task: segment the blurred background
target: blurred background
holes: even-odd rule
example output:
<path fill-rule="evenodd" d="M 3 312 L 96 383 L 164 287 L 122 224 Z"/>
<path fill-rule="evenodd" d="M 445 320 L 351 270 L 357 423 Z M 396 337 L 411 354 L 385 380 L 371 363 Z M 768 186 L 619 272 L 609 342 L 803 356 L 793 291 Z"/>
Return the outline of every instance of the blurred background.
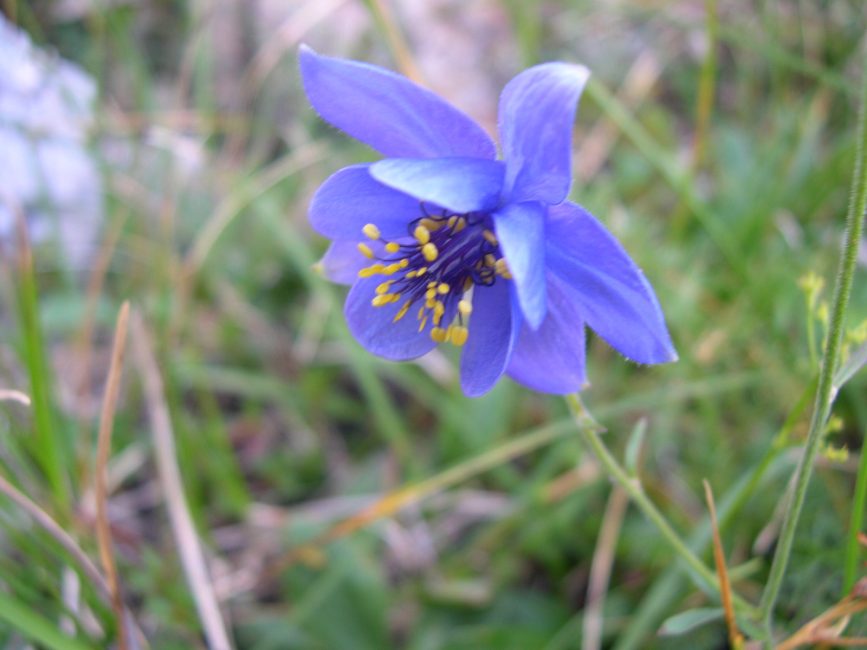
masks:
<path fill-rule="evenodd" d="M 314 264 L 327 245 L 306 223 L 306 205 L 330 172 L 377 155 L 319 121 L 301 91 L 295 53 L 303 41 L 321 53 L 364 60 L 411 74 L 494 131 L 498 92 L 523 67 L 552 59 L 585 63 L 595 75 L 576 117 L 573 196 L 618 236 L 656 288 L 681 358 L 675 365 L 641 368 L 625 361 L 598 339 L 589 339 L 587 406 L 608 431 L 606 440 L 690 544 L 712 566 L 703 479 L 710 481 L 720 510 L 722 537 L 736 590 L 758 600 L 780 527 L 781 501 L 806 431 L 855 155 L 855 126 L 867 17 L 862 0 L 78 0 L 3 0 L 0 21 L 0 586 L 0 645 L 11 648 L 165 648 L 434 649 L 727 648 L 726 630 L 714 600 L 695 587 L 659 534 L 611 485 L 579 442 L 563 401 L 501 381 L 489 395 L 472 401 L 460 393 L 453 350 L 437 351 L 414 363 L 393 364 L 371 357 L 352 340 L 342 319 L 343 290 L 318 277 Z M 777 614 L 781 632 L 791 632 L 838 601 L 853 557 L 846 553 L 853 488 L 867 423 L 864 376 L 844 387 L 810 493 Z M 847 352 L 867 340 L 867 248 L 862 248 L 848 324 Z M 124 300 L 132 304 L 128 352 L 119 375 L 107 382 L 117 315 Z M 96 453 L 101 408 L 116 387 L 111 449 Z M 110 535 L 113 560 L 100 557 L 100 536 Z M 851 621 L 847 634 L 867 634 L 864 615 Z M 190 572 L 198 556 L 208 572 Z"/>

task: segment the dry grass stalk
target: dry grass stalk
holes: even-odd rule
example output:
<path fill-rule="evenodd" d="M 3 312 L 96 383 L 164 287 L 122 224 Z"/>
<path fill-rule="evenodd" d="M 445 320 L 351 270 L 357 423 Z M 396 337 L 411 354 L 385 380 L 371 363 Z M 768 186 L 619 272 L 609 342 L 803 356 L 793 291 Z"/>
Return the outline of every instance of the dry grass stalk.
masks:
<path fill-rule="evenodd" d="M 120 384 L 124 353 L 126 341 L 129 310 L 129 302 L 124 302 L 119 311 L 99 428 L 95 474 L 96 530 L 100 557 L 107 580 L 113 609 L 117 618 L 119 646 L 121 650 L 127 650 L 128 646 L 123 602 L 113 551 L 111 528 L 107 512 L 108 489 L 107 484 L 107 466 L 110 455 L 113 424 Z"/>
<path fill-rule="evenodd" d="M 197 608 L 208 647 L 212 650 L 229 650 L 233 648 L 208 571 L 205 559 L 184 494 L 179 467 L 177 463 L 174 436 L 160 373 L 147 330 L 141 316 L 133 311 L 131 322 L 133 351 L 142 380 L 155 449 L 157 468 L 173 533 L 177 544 L 181 562 Z"/>
<path fill-rule="evenodd" d="M 729 642 L 732 648 L 739 650 L 744 647 L 744 638 L 737 627 L 733 605 L 731 585 L 726 565 L 718 523 L 713 495 L 708 481 L 704 479 L 703 483 L 712 526 L 714 557 L 720 584 L 720 591 L 724 612 L 726 625 L 728 632 Z"/>

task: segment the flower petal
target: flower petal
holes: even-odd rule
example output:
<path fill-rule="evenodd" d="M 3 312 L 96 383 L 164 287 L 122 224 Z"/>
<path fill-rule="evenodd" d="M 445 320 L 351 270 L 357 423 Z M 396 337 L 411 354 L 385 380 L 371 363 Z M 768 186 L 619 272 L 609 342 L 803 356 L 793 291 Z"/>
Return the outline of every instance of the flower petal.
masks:
<path fill-rule="evenodd" d="M 324 276 L 330 280 L 339 284 L 352 285 L 358 280 L 358 271 L 369 265 L 371 261 L 360 253 L 357 247 L 358 242 L 342 240 L 332 242 L 318 264 Z"/>
<path fill-rule="evenodd" d="M 520 313 L 515 307 L 510 282 L 500 279 L 490 286 L 477 285 L 473 290 L 473 309 L 469 324 L 469 335 L 461 359 L 461 384 L 463 392 L 468 396 L 475 397 L 482 395 L 490 390 L 503 373 L 508 363 L 520 327 L 521 319 Z"/>
<path fill-rule="evenodd" d="M 530 326 L 535 329 L 539 326 L 544 318 L 546 309 L 545 250 L 545 207 L 538 202 L 510 203 L 493 213 L 495 229 L 499 244 L 515 282 L 519 301 L 524 316 Z"/>
<path fill-rule="evenodd" d="M 463 214 L 476 211 L 490 211 L 498 205 L 503 183 L 504 167 L 501 162 L 472 158 L 451 158 L 421 159 L 391 158 L 373 164 L 370 169 L 371 176 L 385 185 L 426 202 L 430 202 L 457 213 Z"/>
<path fill-rule="evenodd" d="M 580 304 L 580 311 L 589 326 L 613 347 L 626 357 L 640 363 L 661 363 L 678 360 L 669 336 L 662 312 L 653 290 L 642 273 L 616 239 L 591 215 L 579 206 L 569 202 L 549 209 L 547 259 L 550 271 L 569 285 L 567 292 Z"/>
<path fill-rule="evenodd" d="M 537 391 L 556 394 L 565 394 L 579 391 L 585 384 L 585 328 L 577 304 L 564 290 L 560 281 L 549 274 L 547 316 L 538 329 L 534 330 L 526 325 L 522 326 L 506 372 L 517 382 Z"/>
<path fill-rule="evenodd" d="M 362 229 L 367 223 L 374 223 L 385 238 L 390 239 L 407 236 L 409 223 L 423 214 L 418 200 L 379 183 L 369 173 L 369 163 L 342 168 L 326 180 L 319 188 L 311 200 L 308 213 L 309 219 L 314 229 L 321 234 L 333 239 L 364 241 Z"/>
<path fill-rule="evenodd" d="M 419 323 L 411 312 L 395 323 L 394 318 L 404 302 L 399 302 L 377 307 L 372 306 L 376 286 L 384 279 L 375 277 L 360 280 L 353 286 L 348 295 L 344 307 L 344 312 L 349 329 L 358 342 L 371 353 L 392 360 L 406 360 L 418 357 L 433 349 L 436 344 L 430 337 L 429 330 L 419 333 Z"/>
<path fill-rule="evenodd" d="M 504 159 L 507 166 L 505 189 L 514 201 L 538 200 L 550 204 L 558 204 L 566 198 L 571 182 L 571 132 L 578 100 L 590 73 L 584 66 L 562 63 L 547 63 L 527 69 L 509 82 L 501 95 L 499 107 L 499 130 Z"/>
<path fill-rule="evenodd" d="M 425 157 L 462 156 L 492 159 L 496 157 L 496 148 L 484 130 L 470 118 L 431 92 L 388 70 L 364 63 L 321 56 L 302 44 L 299 53 L 302 80 L 309 101 L 324 120 L 389 157 Z"/>

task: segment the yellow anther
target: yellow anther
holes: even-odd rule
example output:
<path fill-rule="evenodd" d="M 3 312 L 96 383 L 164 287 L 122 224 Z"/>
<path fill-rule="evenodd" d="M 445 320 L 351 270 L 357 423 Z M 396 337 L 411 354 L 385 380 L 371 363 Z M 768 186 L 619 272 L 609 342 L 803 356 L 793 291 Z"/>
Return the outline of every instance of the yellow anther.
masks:
<path fill-rule="evenodd" d="M 400 249 L 400 244 L 396 242 L 388 242 L 385 247 L 387 252 L 391 253 L 395 253 L 399 251 Z"/>
<path fill-rule="evenodd" d="M 500 275 L 505 279 L 511 279 L 512 277 L 509 268 L 505 259 L 501 258 L 496 260 L 495 268 L 496 272 Z"/>
<path fill-rule="evenodd" d="M 381 235 L 379 228 L 375 224 L 369 223 L 363 227 L 362 231 L 366 237 L 372 240 L 378 240 Z"/>
<path fill-rule="evenodd" d="M 363 268 L 358 271 L 358 277 L 363 278 L 368 278 L 372 276 L 373 274 L 372 270 L 369 268 Z"/>
<path fill-rule="evenodd" d="M 447 331 L 440 327 L 433 327 L 430 332 L 430 336 L 432 340 L 438 343 L 444 343 L 447 339 Z"/>
<path fill-rule="evenodd" d="M 450 326 L 451 335 L 450 338 L 452 344 L 459 347 L 464 345 L 466 343 L 468 336 L 468 328 L 464 326 Z"/>
<path fill-rule="evenodd" d="M 411 299 L 405 303 L 400 309 L 394 317 L 392 321 L 396 323 L 406 315 L 412 303 Z"/>
<path fill-rule="evenodd" d="M 424 275 L 427 271 L 429 267 L 421 267 L 415 271 L 416 275 L 416 277 L 420 277 Z"/>
<path fill-rule="evenodd" d="M 423 218 L 419 223 L 420 225 L 426 227 L 430 232 L 434 232 L 438 230 L 442 227 L 442 223 L 440 220 L 436 220 L 428 218 Z"/>
<path fill-rule="evenodd" d="M 371 248 L 367 244 L 360 242 L 357 246 L 358 251 L 362 253 L 366 257 L 369 259 L 374 259 L 375 256 Z"/>
<path fill-rule="evenodd" d="M 437 281 L 433 280 L 435 281 L 429 281 L 426 286 L 427 286 L 428 289 L 435 288 L 437 285 Z"/>
<path fill-rule="evenodd" d="M 440 283 L 437 287 L 437 292 L 442 295 L 444 295 L 448 293 L 450 289 L 449 285 L 446 283 Z"/>
<path fill-rule="evenodd" d="M 371 302 L 374 307 L 380 307 L 390 303 L 390 297 L 389 293 L 384 295 L 377 295 L 373 298 Z"/>
<path fill-rule="evenodd" d="M 461 315 L 465 316 L 469 316 L 472 311 L 472 306 L 471 302 L 465 299 L 461 299 L 458 304 L 458 309 Z"/>
<path fill-rule="evenodd" d="M 494 267 L 496 262 L 496 259 L 494 255 L 490 254 L 486 254 L 484 258 L 485 265 L 489 267 Z"/>
<path fill-rule="evenodd" d="M 376 288 L 375 292 L 378 294 L 385 294 L 388 292 L 393 281 L 389 280 L 381 283 Z"/>
<path fill-rule="evenodd" d="M 429 300 L 435 298 L 437 294 L 436 289 L 432 287 L 425 292 L 425 298 Z"/>
<path fill-rule="evenodd" d="M 400 260 L 398 264 L 401 269 L 402 269 L 406 268 L 409 264 L 409 260 L 406 258 L 404 258 Z"/>
<path fill-rule="evenodd" d="M 433 321 L 435 325 L 439 325 L 441 323 L 445 310 L 445 305 L 441 302 L 438 301 L 434 303 L 433 312 Z"/>
<path fill-rule="evenodd" d="M 393 263 L 384 267 L 381 272 L 386 275 L 392 275 L 399 271 L 403 267 L 398 263 Z"/>
<path fill-rule="evenodd" d="M 410 279 L 415 278 L 417 273 L 415 270 L 410 270 L 412 271 L 408 271 L 405 275 L 406 278 Z"/>
<path fill-rule="evenodd" d="M 471 277 L 469 277 L 465 279 L 463 286 L 463 290 L 464 292 L 468 291 L 473 287 L 474 283 Z"/>
<path fill-rule="evenodd" d="M 422 253 L 427 262 L 432 262 L 436 260 L 439 252 L 435 244 L 428 242 L 423 245 L 422 249 Z"/>
<path fill-rule="evenodd" d="M 455 225 L 459 218 L 457 215 L 452 215 L 448 220 L 447 224 L 449 228 L 454 228 Z"/>
<path fill-rule="evenodd" d="M 458 233 L 462 231 L 466 227 L 467 223 L 466 219 L 462 217 L 459 217 L 453 228 L 454 233 Z"/>
<path fill-rule="evenodd" d="M 420 324 L 418 330 L 419 333 L 423 331 L 427 323 L 427 318 L 425 315 L 425 317 L 421 319 Z"/>
<path fill-rule="evenodd" d="M 418 225 L 415 229 L 413 235 L 416 240 L 423 246 L 427 244 L 430 240 L 430 231 L 426 227 L 422 225 Z"/>
<path fill-rule="evenodd" d="M 433 308 L 436 303 L 436 301 L 434 297 L 429 297 L 431 298 L 426 298 L 425 305 L 425 307 L 429 309 L 433 309 Z"/>
<path fill-rule="evenodd" d="M 482 234 L 485 239 L 492 245 L 498 245 L 498 241 L 493 231 L 485 229 Z"/>

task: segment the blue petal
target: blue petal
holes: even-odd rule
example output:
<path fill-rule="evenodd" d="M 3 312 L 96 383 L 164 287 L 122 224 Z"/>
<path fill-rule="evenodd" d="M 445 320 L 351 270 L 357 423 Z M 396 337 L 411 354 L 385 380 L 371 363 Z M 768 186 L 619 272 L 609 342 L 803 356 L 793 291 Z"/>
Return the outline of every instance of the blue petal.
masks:
<path fill-rule="evenodd" d="M 361 241 L 365 239 L 361 229 L 368 223 L 374 223 L 380 230 L 384 238 L 391 239 L 407 236 L 409 223 L 423 214 L 418 200 L 383 185 L 371 177 L 368 163 L 344 168 L 329 177 L 317 191 L 311 201 L 308 214 L 311 224 L 316 231 L 328 238 Z"/>
<path fill-rule="evenodd" d="M 353 286 L 348 295 L 344 307 L 344 311 L 349 330 L 359 343 L 371 353 L 392 360 L 407 360 L 421 356 L 435 347 L 435 342 L 430 338 L 429 331 L 419 332 L 419 324 L 412 309 L 400 321 L 394 322 L 394 317 L 401 308 L 403 301 L 374 308 L 371 301 L 376 294 L 374 289 L 386 278 L 374 277 L 360 280 Z"/>
<path fill-rule="evenodd" d="M 351 241 L 333 241 L 320 261 L 319 265 L 324 276 L 334 282 L 347 285 L 353 285 L 358 279 L 358 271 L 372 262 L 358 251 L 356 239 Z"/>
<path fill-rule="evenodd" d="M 545 248 L 545 207 L 541 204 L 533 202 L 508 204 L 493 213 L 496 234 L 501 248 L 517 288 L 518 297 L 523 314 L 529 325 L 534 329 L 538 327 L 544 318 L 546 309 Z"/>
<path fill-rule="evenodd" d="M 549 275 L 547 316 L 539 328 L 535 331 L 525 325 L 522 327 L 506 373 L 516 381 L 532 389 L 545 393 L 564 394 L 578 391 L 586 384 L 585 373 L 585 329 L 577 304 L 564 290 L 560 281 Z"/>
<path fill-rule="evenodd" d="M 548 63 L 533 67 L 520 74 L 507 84 L 500 98 L 499 111 L 499 129 L 504 159 L 506 163 L 506 191 L 511 193 L 511 200 L 518 201 L 536 200 L 555 205 L 566 198 L 571 182 L 571 132 L 578 100 L 590 73 L 584 66 L 561 63 Z"/>
<path fill-rule="evenodd" d="M 331 124 L 389 157 L 425 157 L 462 156 L 492 159 L 496 157 L 496 148 L 484 130 L 470 118 L 431 92 L 388 70 L 364 63 L 321 56 L 306 46 L 300 46 L 299 57 L 302 80 L 308 99 L 320 116 Z"/>
<path fill-rule="evenodd" d="M 498 205 L 503 183 L 504 167 L 501 162 L 472 158 L 404 159 L 393 158 L 374 163 L 369 172 L 379 182 L 426 202 L 430 202 L 457 213 L 467 213 L 477 211 L 490 211 Z"/>
<path fill-rule="evenodd" d="M 473 311 L 469 321 L 469 336 L 461 357 L 461 384 L 463 392 L 469 397 L 476 397 L 488 392 L 502 375 L 508 363 L 520 327 L 521 319 L 520 312 L 515 308 L 510 283 L 500 279 L 489 287 L 478 285 L 473 289 Z"/>
<path fill-rule="evenodd" d="M 662 312 L 653 290 L 640 270 L 613 236 L 593 217 L 581 207 L 570 202 L 549 209 L 547 258 L 549 269 L 569 286 L 569 293 L 580 305 L 580 311 L 589 326 L 613 347 L 626 357 L 640 363 L 663 363 L 677 360 L 677 356 L 669 336 Z"/>

